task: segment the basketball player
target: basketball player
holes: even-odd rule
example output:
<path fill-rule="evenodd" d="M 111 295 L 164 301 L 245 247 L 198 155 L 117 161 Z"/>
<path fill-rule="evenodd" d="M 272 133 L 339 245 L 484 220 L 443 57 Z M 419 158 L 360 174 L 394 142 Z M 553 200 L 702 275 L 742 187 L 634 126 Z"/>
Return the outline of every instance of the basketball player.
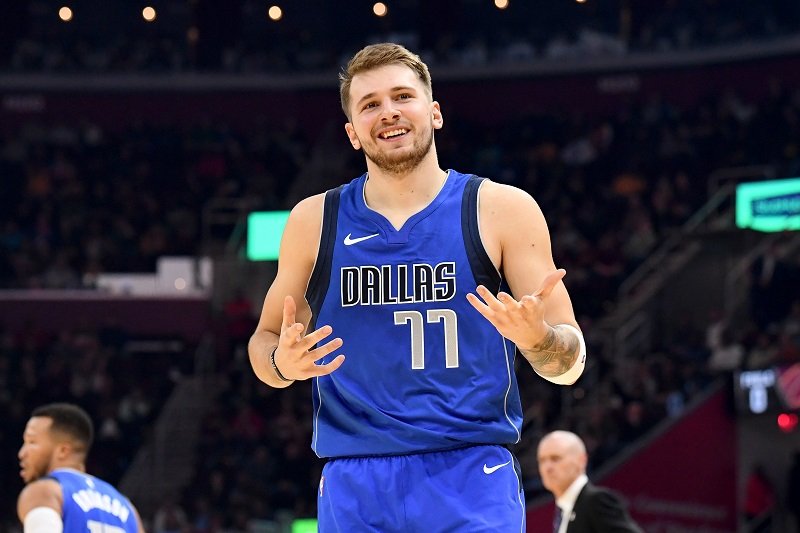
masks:
<path fill-rule="evenodd" d="M 532 197 L 518 189 L 439 167 L 433 133 L 445 123 L 440 104 L 433 100 L 429 70 L 419 57 L 398 44 L 369 45 L 354 56 L 340 77 L 340 92 L 349 142 L 366 156 L 367 173 L 338 188 L 302 201 L 292 210 L 282 239 L 278 273 L 266 296 L 260 321 L 249 343 L 250 362 L 257 377 L 272 387 L 286 387 L 296 380 L 313 379 L 314 429 L 312 447 L 319 456 L 327 459 L 317 495 L 320 532 L 418 532 L 524 531 L 524 498 L 518 463 L 506 447 L 519 441 L 522 413 L 514 369 L 515 346 L 538 374 L 558 384 L 572 384 L 580 375 L 585 363 L 585 348 L 562 277 L 566 271 L 555 269 L 545 218 Z"/>
<path fill-rule="evenodd" d="M 21 468 L 21 475 L 26 485 L 18 497 L 17 511 L 25 533 L 138 533 L 144 531 L 138 513 L 129 500 L 108 483 L 85 472 L 85 463 L 93 438 L 93 426 L 90 418 L 80 407 L 71 404 L 55 403 L 35 409 L 24 430 L 22 446 L 18 452 Z"/>

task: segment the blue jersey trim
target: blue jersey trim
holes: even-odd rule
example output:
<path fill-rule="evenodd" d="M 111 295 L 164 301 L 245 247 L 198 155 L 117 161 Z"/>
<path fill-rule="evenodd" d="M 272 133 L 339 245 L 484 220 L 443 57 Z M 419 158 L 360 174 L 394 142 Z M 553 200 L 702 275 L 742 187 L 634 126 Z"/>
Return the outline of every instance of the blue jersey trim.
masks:
<path fill-rule="evenodd" d="M 322 221 L 322 229 L 316 263 L 311 275 L 306 293 L 308 302 L 312 312 L 312 322 L 309 326 L 309 331 L 313 330 L 312 326 L 325 298 L 331 274 L 332 259 L 335 243 L 340 197 L 344 185 L 326 192 L 325 197 Z"/>
<path fill-rule="evenodd" d="M 477 282 L 483 285 L 493 293 L 497 294 L 501 283 L 500 275 L 487 253 L 480 237 L 478 209 L 479 188 L 486 179 L 472 175 L 468 180 L 464 188 L 462 203 L 461 223 L 464 242 L 466 247 L 473 276 Z"/>

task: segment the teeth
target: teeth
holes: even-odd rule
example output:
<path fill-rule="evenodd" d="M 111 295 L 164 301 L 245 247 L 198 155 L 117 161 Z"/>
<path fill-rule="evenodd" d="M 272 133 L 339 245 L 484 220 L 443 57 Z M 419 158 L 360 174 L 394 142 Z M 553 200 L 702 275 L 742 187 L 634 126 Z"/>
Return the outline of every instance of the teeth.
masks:
<path fill-rule="evenodd" d="M 385 139 L 391 137 L 407 133 L 407 130 L 401 128 L 401 129 L 392 130 L 388 132 L 381 133 L 381 137 Z"/>

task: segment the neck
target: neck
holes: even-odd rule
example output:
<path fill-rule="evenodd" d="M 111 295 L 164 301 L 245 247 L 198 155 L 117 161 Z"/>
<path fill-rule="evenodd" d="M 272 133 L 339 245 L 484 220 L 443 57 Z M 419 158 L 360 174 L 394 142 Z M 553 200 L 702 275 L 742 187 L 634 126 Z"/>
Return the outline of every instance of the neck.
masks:
<path fill-rule="evenodd" d="M 74 470 L 80 472 L 86 472 L 85 463 L 81 461 L 62 461 L 52 466 L 49 470 L 49 472 L 60 469 L 69 469 Z"/>
<path fill-rule="evenodd" d="M 365 190 L 366 202 L 372 209 L 379 210 L 388 208 L 395 209 L 417 209 L 425 206 L 432 201 L 443 185 L 447 175 L 446 171 L 440 168 L 434 152 L 433 157 L 427 158 L 411 171 L 399 174 L 386 171 L 376 167 L 371 161 L 367 160 L 368 174 L 368 179 Z"/>

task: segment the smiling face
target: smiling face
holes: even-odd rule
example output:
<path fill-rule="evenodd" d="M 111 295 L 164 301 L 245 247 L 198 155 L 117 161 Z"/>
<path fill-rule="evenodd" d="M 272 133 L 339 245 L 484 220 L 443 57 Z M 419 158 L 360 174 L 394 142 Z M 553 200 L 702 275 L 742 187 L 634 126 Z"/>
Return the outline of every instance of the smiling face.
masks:
<path fill-rule="evenodd" d="M 539 444 L 537 456 L 540 475 L 545 488 L 554 494 L 556 498 L 560 497 L 581 474 L 585 473 L 588 460 L 585 448 L 582 442 L 576 435 L 566 432 L 554 432 L 544 437 Z"/>
<path fill-rule="evenodd" d="M 45 417 L 31 417 L 28 422 L 23 434 L 23 443 L 18 453 L 21 471 L 20 475 L 26 484 L 41 478 L 51 471 L 59 444 L 54 437 L 51 431 L 52 419 Z"/>
<path fill-rule="evenodd" d="M 411 171 L 421 164 L 429 155 L 433 156 L 433 131 L 442 127 L 443 121 L 438 102 L 433 101 L 425 86 L 413 70 L 401 64 L 391 64 L 356 74 L 352 79 L 349 90 L 349 113 L 350 121 L 344 126 L 354 149 L 363 149 L 368 163 L 385 172 L 393 174 L 403 174 Z"/>

